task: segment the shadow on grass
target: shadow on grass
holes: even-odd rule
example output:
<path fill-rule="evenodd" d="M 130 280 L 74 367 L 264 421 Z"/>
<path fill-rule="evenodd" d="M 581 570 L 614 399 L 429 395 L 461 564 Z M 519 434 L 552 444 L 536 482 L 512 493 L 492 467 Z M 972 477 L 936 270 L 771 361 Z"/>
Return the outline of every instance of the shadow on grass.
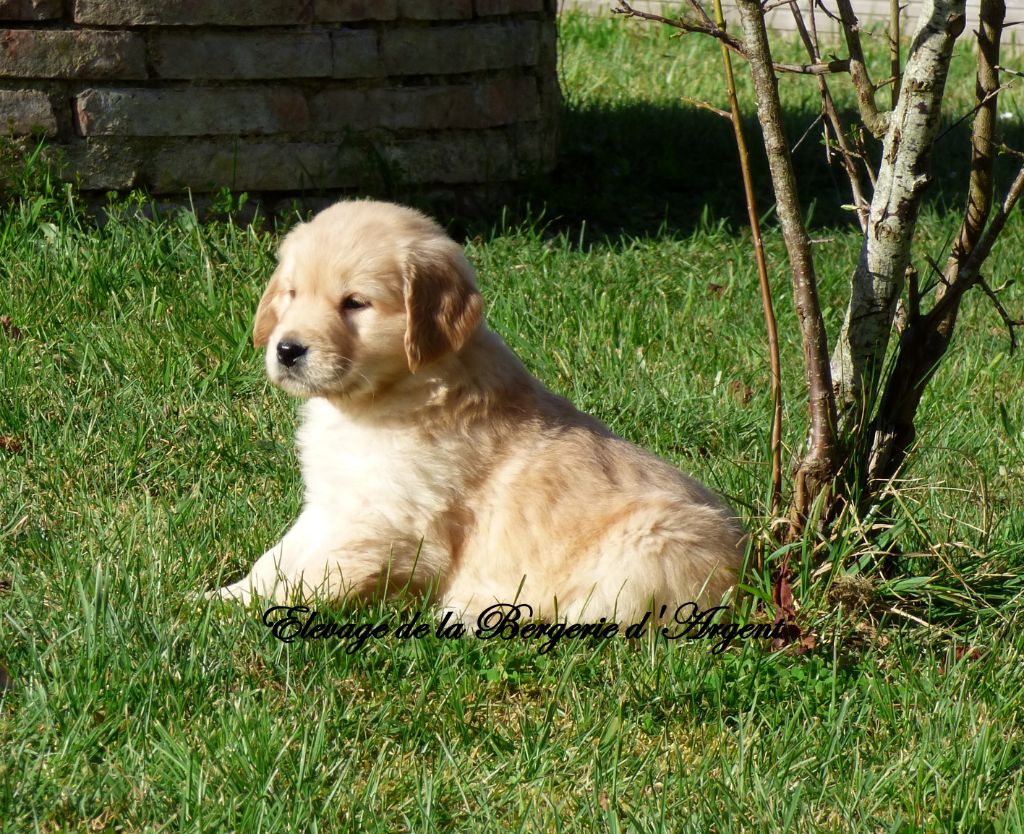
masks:
<path fill-rule="evenodd" d="M 685 104 L 670 107 L 641 103 L 605 108 L 564 109 L 559 160 L 553 173 L 526 183 L 518 192 L 512 220 L 533 217 L 542 209 L 550 230 L 566 232 L 574 241 L 688 232 L 702 225 L 723 221 L 736 228 L 747 227 L 745 200 L 731 123 L 714 113 Z M 787 112 L 785 125 L 792 146 L 799 143 L 794 155 L 801 200 L 812 228 L 856 227 L 853 212 L 842 207 L 852 202 L 849 184 L 838 158 L 828 163 L 816 111 Z M 958 210 L 964 201 L 969 170 L 970 119 L 951 127 L 937 144 L 932 166 L 933 180 L 927 201 Z M 745 118 L 744 129 L 753 167 L 757 202 L 761 217 L 771 224 L 774 196 L 757 121 Z M 1024 132 L 1018 124 L 1003 130 L 1003 141 L 1014 147 L 1024 147 Z M 999 160 L 996 172 L 1007 184 L 1014 168 L 1013 161 Z M 868 150 L 876 168 L 882 144 L 868 137 Z M 855 124 L 855 114 L 846 113 L 845 123 Z"/>

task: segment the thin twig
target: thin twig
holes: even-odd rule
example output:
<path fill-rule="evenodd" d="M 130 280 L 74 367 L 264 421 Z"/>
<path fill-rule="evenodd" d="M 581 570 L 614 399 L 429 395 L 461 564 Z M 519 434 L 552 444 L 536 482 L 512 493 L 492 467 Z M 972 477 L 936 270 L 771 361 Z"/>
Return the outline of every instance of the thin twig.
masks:
<path fill-rule="evenodd" d="M 942 140 L 945 136 L 962 123 L 976 114 L 991 101 L 996 98 L 1001 91 L 1008 89 L 1015 83 L 1016 79 L 1011 80 L 986 94 L 983 99 L 976 104 L 973 108 L 944 129 L 936 139 L 936 142 Z"/>
<path fill-rule="evenodd" d="M 665 24 L 689 33 L 701 33 L 716 38 L 734 52 L 743 55 L 744 51 L 740 43 L 723 29 L 715 25 L 701 8 L 702 19 L 698 22 L 693 22 L 680 18 L 670 18 L 654 13 L 641 11 L 633 8 L 626 0 L 618 0 L 619 6 L 612 8 L 612 13 Z M 695 0 L 691 0 L 691 6 L 699 6 Z"/>
<path fill-rule="evenodd" d="M 824 113 L 819 113 L 815 118 L 808 126 L 807 128 L 790 150 L 793 154 L 803 143 L 812 130 L 824 119 Z"/>
<path fill-rule="evenodd" d="M 803 27 L 806 31 L 805 46 L 812 61 L 820 61 L 821 55 L 817 32 L 814 0 L 808 0 L 807 8 L 810 20 L 808 25 Z M 829 125 L 837 133 L 836 145 L 842 145 L 844 141 L 841 126 L 838 122 L 838 112 L 834 121 L 829 114 L 829 121 L 824 123 L 822 129 L 827 163 L 830 167 L 832 163 L 832 147 L 829 138 Z M 823 114 L 828 112 L 828 102 L 831 98 L 825 79 L 819 79 L 819 91 L 822 95 Z M 793 11 L 794 19 L 799 21 L 799 25 L 804 24 L 803 17 L 798 12 L 799 8 L 793 0 Z M 863 216 L 866 222 L 866 212 Z"/>
<path fill-rule="evenodd" d="M 1011 318 L 1009 314 L 999 299 L 997 294 L 980 275 L 978 279 L 978 284 L 990 299 L 1001 317 L 1007 329 L 1010 341 L 1010 353 L 1011 357 L 1015 353 L 1016 347 L 1015 327 L 1020 327 L 1024 326 L 1024 320 L 1016 319 Z"/>
<path fill-rule="evenodd" d="M 818 38 L 815 14 L 814 15 L 815 4 L 814 0 L 808 0 L 808 8 L 809 22 L 808 31 L 812 46 L 811 54 L 816 61 L 820 59 L 820 50 Z"/>
<path fill-rule="evenodd" d="M 821 0 L 815 0 L 815 5 L 826 14 L 827 17 L 836 22 L 841 23 L 841 18 L 832 12 L 825 6 Z"/>
<path fill-rule="evenodd" d="M 871 192 L 873 193 L 877 185 L 877 176 L 874 168 L 871 162 L 871 157 L 865 145 L 865 131 L 862 125 L 854 125 L 852 128 L 852 139 L 855 150 L 854 155 L 862 161 L 868 180 Z"/>
<path fill-rule="evenodd" d="M 787 140 L 765 23 L 759 0 L 737 0 L 744 32 L 744 46 L 748 52 L 763 140 L 776 198 L 776 209 L 791 267 L 794 304 L 797 310 L 803 344 L 805 380 L 809 390 L 810 432 L 808 447 L 796 473 L 790 526 L 794 538 L 800 535 L 819 497 L 827 515 L 831 512 L 831 486 L 838 469 L 839 449 L 836 436 L 836 404 L 828 358 L 828 341 L 818 291 L 811 246 L 797 192 L 794 167 Z"/>
<path fill-rule="evenodd" d="M 680 100 L 700 109 L 709 111 L 731 122 L 733 118 L 733 114 L 728 111 L 718 108 L 705 101 L 683 96 Z"/>
<path fill-rule="evenodd" d="M 908 306 L 909 310 L 909 321 L 913 323 L 920 319 L 920 293 L 917 269 L 911 264 L 907 269 Z"/>
<path fill-rule="evenodd" d="M 721 49 L 735 139 L 738 153 L 759 279 L 769 349 L 770 371 L 770 386 L 773 409 L 771 429 L 771 495 L 770 510 L 772 522 L 778 517 L 781 511 L 782 475 L 782 409 L 781 364 L 777 325 L 770 285 L 748 151 L 743 130 L 731 58 L 728 50 L 723 43 Z M 726 24 L 720 0 L 713 0 L 717 25 L 724 29 Z"/>
<path fill-rule="evenodd" d="M 691 7 L 705 25 L 710 26 L 716 25 L 715 24 L 707 13 L 702 4 L 697 0 L 687 0 L 687 1 Z M 725 30 L 725 26 L 719 24 L 718 28 Z"/>
<path fill-rule="evenodd" d="M 929 290 L 941 284 L 947 286 L 949 285 L 947 277 L 932 255 L 926 253 L 924 256 L 926 262 L 935 274 L 937 281 L 928 287 Z"/>
<path fill-rule="evenodd" d="M 962 263 L 949 287 L 949 291 L 936 304 L 926 317 L 931 321 L 936 321 L 943 317 L 964 292 L 976 283 L 980 277 L 980 268 L 988 256 L 996 240 L 1002 231 L 1008 218 L 1024 193 L 1024 165 L 1018 172 L 1002 204 L 982 236 L 967 258 Z"/>
<path fill-rule="evenodd" d="M 690 21 L 683 18 L 670 18 L 654 13 L 641 11 L 634 8 L 625 0 L 618 0 L 619 6 L 613 8 L 611 13 L 664 24 L 681 30 L 686 33 L 696 33 L 708 35 L 718 40 L 738 55 L 747 57 L 744 47 L 724 29 L 709 19 L 695 0 L 690 0 L 690 5 L 699 10 L 703 16 L 700 21 Z M 790 74 L 819 75 L 845 73 L 850 71 L 850 61 L 846 59 L 835 59 L 827 62 L 817 62 L 810 64 L 782 63 L 774 63 L 773 67 L 777 72 Z"/>
<path fill-rule="evenodd" d="M 834 59 L 830 61 L 807 64 L 794 64 L 773 62 L 773 66 L 776 71 L 784 73 L 823 76 L 821 75 L 848 73 L 850 69 L 850 59 Z M 787 0 L 788 4 L 792 0 Z"/>
<path fill-rule="evenodd" d="M 889 40 L 890 44 L 890 71 L 892 75 L 893 83 L 891 94 L 891 106 L 894 111 L 898 102 L 901 84 L 900 28 L 900 18 L 901 8 L 898 0 L 890 0 Z"/>
<path fill-rule="evenodd" d="M 866 231 L 868 219 L 868 201 L 863 192 L 855 158 L 849 147 L 844 134 L 844 127 L 825 79 L 819 75 L 818 83 L 822 104 L 822 115 L 828 119 L 824 129 L 826 154 L 829 165 L 832 161 L 831 146 L 828 140 L 828 125 L 832 128 L 846 174 L 851 186 L 852 197 L 862 231 Z M 797 3 L 792 0 L 791 10 L 797 30 L 808 54 L 812 61 L 816 61 L 820 58 L 816 42 L 806 25 Z"/>
<path fill-rule="evenodd" d="M 827 164 L 831 167 L 833 160 L 833 143 L 830 139 L 830 126 L 828 122 L 823 122 L 822 127 L 822 137 L 824 146 L 824 150 Z"/>
<path fill-rule="evenodd" d="M 885 612 L 901 617 L 939 633 L 941 633 L 956 637 L 956 633 L 945 627 L 931 623 L 921 618 L 900 609 L 894 606 L 889 606 L 885 609 Z"/>
<path fill-rule="evenodd" d="M 997 151 L 1002 154 L 1009 155 L 1022 159 L 1024 159 L 1024 152 L 1012 148 L 1002 143 L 997 143 L 993 145 Z"/>

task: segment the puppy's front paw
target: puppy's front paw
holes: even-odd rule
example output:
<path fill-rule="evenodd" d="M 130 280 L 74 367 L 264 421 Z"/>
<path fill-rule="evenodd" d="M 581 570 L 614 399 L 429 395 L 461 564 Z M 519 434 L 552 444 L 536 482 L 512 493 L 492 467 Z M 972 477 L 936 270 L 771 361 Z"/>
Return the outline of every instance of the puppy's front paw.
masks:
<path fill-rule="evenodd" d="M 214 600 L 219 599 L 232 602 L 239 603 L 244 606 L 248 605 L 253 596 L 252 592 L 244 582 L 239 582 L 231 585 L 205 592 L 203 595 L 206 600 Z"/>
<path fill-rule="evenodd" d="M 458 623 L 464 626 L 467 630 L 475 626 L 479 615 L 478 611 L 471 608 L 467 605 L 455 603 L 455 604 L 450 603 L 436 610 L 435 616 L 438 624 L 444 623 L 448 626 Z"/>

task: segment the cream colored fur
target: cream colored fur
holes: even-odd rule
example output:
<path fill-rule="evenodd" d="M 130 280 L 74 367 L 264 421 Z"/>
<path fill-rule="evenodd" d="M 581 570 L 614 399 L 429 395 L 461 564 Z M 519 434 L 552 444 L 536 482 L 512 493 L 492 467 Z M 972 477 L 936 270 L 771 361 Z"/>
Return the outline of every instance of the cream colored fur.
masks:
<path fill-rule="evenodd" d="M 470 620 L 494 602 L 527 602 L 537 617 L 583 620 L 639 618 L 652 605 L 674 607 L 690 600 L 715 604 L 735 581 L 742 561 L 743 533 L 732 511 L 712 492 L 663 461 L 620 438 L 533 378 L 499 337 L 486 326 L 472 268 L 457 245 L 434 222 L 415 211 L 387 203 L 346 200 L 292 231 L 282 244 L 278 266 L 261 301 L 254 326 L 254 343 L 266 346 L 266 367 L 272 382 L 307 400 L 298 439 L 305 487 L 304 509 L 284 538 L 259 559 L 245 578 L 212 594 L 247 601 L 255 594 L 277 602 L 296 597 L 374 596 L 405 587 L 433 594 L 437 602 Z M 307 354 L 291 368 L 277 358 L 282 339 L 307 346 Z"/>

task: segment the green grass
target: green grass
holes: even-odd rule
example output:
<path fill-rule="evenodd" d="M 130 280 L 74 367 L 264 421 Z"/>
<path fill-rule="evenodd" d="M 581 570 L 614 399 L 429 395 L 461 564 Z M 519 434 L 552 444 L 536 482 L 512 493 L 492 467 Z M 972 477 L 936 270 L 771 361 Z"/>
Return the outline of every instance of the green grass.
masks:
<path fill-rule="evenodd" d="M 146 220 L 124 205 L 97 227 L 68 196 L 51 188 L 26 194 L 0 216 L 0 314 L 11 318 L 0 342 L 0 653 L 19 687 L 0 698 L 0 823 L 6 831 L 1018 831 L 1024 828 L 1021 598 L 1024 526 L 1024 369 L 986 301 L 969 300 L 952 354 L 925 398 L 917 447 L 889 529 L 844 528 L 812 554 L 798 553 L 798 593 L 819 645 L 803 657 L 746 643 L 717 656 L 701 644 L 569 646 L 543 656 L 526 643 L 388 639 L 349 655 L 337 644 L 277 642 L 252 612 L 193 602 L 193 594 L 237 574 L 282 533 L 299 508 L 300 485 L 292 443 L 295 403 L 267 383 L 249 337 L 252 312 L 272 263 L 278 233 L 173 215 Z M 626 23 L 571 17 L 562 31 L 567 166 L 525 199 L 547 211 L 479 228 L 468 242 L 495 327 L 548 385 L 729 496 L 754 530 L 762 523 L 767 489 L 767 373 L 756 281 L 728 139 L 678 101 L 680 93 L 719 102 L 716 47 Z M 860 243 L 841 213 L 828 214 L 839 190 L 820 194 L 817 255 L 830 332 L 839 327 L 844 286 Z M 804 422 L 797 339 L 779 235 L 766 237 L 784 339 L 787 455 L 798 453 Z M 924 217 L 917 257 L 938 257 L 956 226 L 957 177 L 943 175 Z M 1014 218 L 991 265 L 992 285 L 1017 277 L 1024 263 L 1024 225 Z M 787 80 L 783 95 L 795 123 L 814 108 L 807 80 Z M 899 550 L 901 575 L 885 583 L 873 565 L 883 548 Z M 813 182 L 832 181 L 816 150 L 803 166 Z M 403 613 L 383 606 L 336 616 L 370 621 Z M 1024 310 L 1024 294 L 1014 285 L 1004 301 Z M 810 581 L 823 562 L 839 579 Z"/>

